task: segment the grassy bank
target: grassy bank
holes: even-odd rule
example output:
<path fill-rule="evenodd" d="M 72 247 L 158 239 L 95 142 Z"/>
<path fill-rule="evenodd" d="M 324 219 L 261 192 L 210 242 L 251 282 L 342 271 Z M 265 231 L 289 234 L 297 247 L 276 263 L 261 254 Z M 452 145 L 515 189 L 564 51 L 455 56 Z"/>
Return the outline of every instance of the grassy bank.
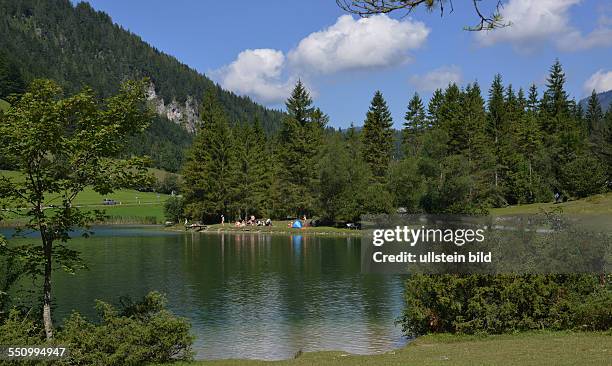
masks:
<path fill-rule="evenodd" d="M 539 203 L 524 205 L 518 205 L 492 209 L 490 210 L 493 215 L 531 214 L 536 214 L 542 212 L 543 210 L 548 211 L 559 209 L 565 214 L 576 215 L 612 215 L 612 193 L 600 194 L 588 197 L 583 199 L 556 204 L 552 203 Z"/>
<path fill-rule="evenodd" d="M 427 366 L 432 365 L 446 365 L 461 366 L 486 365 L 610 365 L 612 358 L 612 335 L 599 333 L 542 332 L 481 337 L 473 336 L 439 335 L 421 337 L 401 349 L 378 355 L 358 356 L 340 352 L 325 352 L 305 353 L 296 359 L 274 362 L 247 360 L 198 361 L 190 363 L 180 363 L 175 365 L 228 366 L 278 366 L 325 365 L 385 366 L 390 365 L 404 366 L 411 365 Z"/>
<path fill-rule="evenodd" d="M 164 223 L 163 203 L 171 196 L 152 192 L 142 192 L 131 189 L 122 189 L 106 195 L 101 195 L 95 192 L 90 188 L 86 188 L 84 191 L 78 194 L 74 202 L 75 205 L 86 209 L 104 209 L 109 217 L 108 223 L 125 224 L 132 223 L 136 224 L 140 223 L 145 224 Z M 12 226 L 20 222 L 18 217 L 9 215 L 1 224 L 5 226 Z M 0 176 L 7 176 L 14 179 L 20 179 L 20 172 L 0 170 Z M 116 201 L 119 204 L 113 205 L 104 205 L 102 201 L 106 198 Z M 155 175 L 162 174 L 161 171 L 152 169 L 151 172 Z"/>
<path fill-rule="evenodd" d="M 221 232 L 236 233 L 244 232 L 253 233 L 287 234 L 324 235 L 360 236 L 362 231 L 356 230 L 351 230 L 344 228 L 339 228 L 326 226 L 314 227 L 304 227 L 300 229 L 292 228 L 290 227 L 291 221 L 273 221 L 273 226 L 255 226 L 237 227 L 232 223 L 208 225 L 206 231 L 202 232 L 210 232 L 217 233 Z M 185 230 L 184 225 L 176 225 L 169 229 L 174 230 Z"/>

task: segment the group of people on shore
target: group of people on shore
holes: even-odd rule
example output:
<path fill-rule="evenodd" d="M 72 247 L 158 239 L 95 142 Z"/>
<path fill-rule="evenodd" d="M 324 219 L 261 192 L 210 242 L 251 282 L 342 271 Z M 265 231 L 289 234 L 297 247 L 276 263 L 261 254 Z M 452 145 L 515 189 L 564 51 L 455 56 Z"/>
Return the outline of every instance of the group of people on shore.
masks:
<path fill-rule="evenodd" d="M 272 226 L 272 222 L 270 218 L 264 220 L 262 219 L 258 219 L 253 215 L 250 216 L 250 217 L 242 219 L 243 218 L 239 218 L 234 224 L 235 227 L 258 226 Z M 225 223 L 225 219 L 223 215 L 221 217 L 221 224 L 224 225 Z"/>

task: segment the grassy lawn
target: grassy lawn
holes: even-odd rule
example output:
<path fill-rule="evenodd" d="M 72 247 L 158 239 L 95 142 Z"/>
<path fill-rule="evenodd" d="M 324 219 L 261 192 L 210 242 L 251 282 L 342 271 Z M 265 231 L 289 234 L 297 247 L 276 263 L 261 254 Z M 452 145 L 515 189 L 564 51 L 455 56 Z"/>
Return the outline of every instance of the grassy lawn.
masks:
<path fill-rule="evenodd" d="M 483 337 L 471 336 L 438 335 L 421 337 L 402 349 L 378 355 L 363 356 L 351 355 L 341 352 L 324 352 L 306 353 L 296 359 L 272 362 L 245 360 L 198 361 L 190 363 L 179 363 L 175 365 L 228 366 L 266 366 L 335 365 L 380 366 L 392 365 L 407 366 L 451 365 L 455 366 L 490 365 L 600 365 L 610 366 L 612 362 L 612 335 L 599 333 L 537 332 Z"/>
<path fill-rule="evenodd" d="M 9 106 L 10 108 L 10 104 L 6 101 L 2 99 L 0 99 L 0 111 L 4 111 L 4 110 L 8 109 Z"/>
<path fill-rule="evenodd" d="M 539 213 L 543 210 L 549 211 L 555 209 L 561 209 L 564 214 L 579 214 L 612 215 L 612 193 L 606 193 L 592 196 L 578 200 L 556 204 L 550 203 L 540 203 L 524 205 L 508 206 L 510 207 L 492 209 L 490 214 L 497 215 L 528 214 L 535 214 Z"/>
<path fill-rule="evenodd" d="M 91 188 L 87 188 L 77 196 L 74 202 L 76 206 L 95 209 L 104 209 L 107 215 L 112 217 L 110 222 L 123 223 L 161 223 L 164 221 L 163 204 L 171 196 L 163 194 L 159 194 L 152 192 L 140 192 L 136 190 L 128 189 L 118 190 L 110 194 L 105 195 L 101 195 L 95 192 Z M 20 179 L 20 172 L 0 170 L 0 176 L 6 176 L 15 179 Z M 105 198 L 111 199 L 121 203 L 116 205 L 102 205 Z M 151 169 L 153 175 L 163 175 L 162 171 Z M 52 200 L 47 204 L 55 204 Z M 6 221 L 8 222 L 12 221 L 10 217 Z"/>

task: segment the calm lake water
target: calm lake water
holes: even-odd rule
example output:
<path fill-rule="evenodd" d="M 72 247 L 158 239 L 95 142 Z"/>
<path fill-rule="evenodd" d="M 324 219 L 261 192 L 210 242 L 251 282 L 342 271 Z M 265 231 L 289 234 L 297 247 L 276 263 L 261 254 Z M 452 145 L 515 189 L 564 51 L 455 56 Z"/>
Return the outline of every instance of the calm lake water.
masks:
<path fill-rule="evenodd" d="M 122 295 L 139 297 L 154 289 L 167 294 L 170 310 L 189 319 L 197 338 L 194 345 L 197 359 L 240 358 L 269 359 L 288 359 L 298 351 L 340 350 L 361 355 L 387 351 L 404 345 L 406 340 L 394 323 L 403 308 L 403 277 L 397 276 L 361 275 L 360 270 L 360 238 L 333 238 L 293 235 L 170 233 L 148 228 L 97 228 L 95 237 L 74 239 L 70 245 L 81 252 L 89 268 L 73 276 L 58 272 L 54 279 L 55 319 L 65 318 L 73 308 L 90 317 L 94 317 L 94 298 L 114 303 Z"/>

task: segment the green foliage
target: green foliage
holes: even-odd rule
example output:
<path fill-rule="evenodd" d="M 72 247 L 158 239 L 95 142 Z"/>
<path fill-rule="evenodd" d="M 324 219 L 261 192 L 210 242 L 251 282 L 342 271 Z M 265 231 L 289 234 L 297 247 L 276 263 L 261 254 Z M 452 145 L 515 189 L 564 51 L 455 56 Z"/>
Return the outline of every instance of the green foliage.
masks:
<path fill-rule="evenodd" d="M 96 305 L 101 320 L 100 324 L 90 322 L 77 313 L 73 313 L 64 323 L 63 329 L 59 333 L 56 341 L 70 348 L 70 356 L 65 364 L 70 365 L 132 365 L 148 363 L 161 363 L 176 360 L 192 360 L 193 354 L 191 347 L 194 338 L 190 334 L 190 325 L 186 320 L 175 316 L 165 309 L 165 298 L 158 293 L 151 292 L 140 302 L 127 304 L 121 312 L 105 302 L 98 301 Z"/>
<path fill-rule="evenodd" d="M 256 119 L 261 122 L 265 131 L 270 134 L 279 130 L 283 113 L 263 107 L 255 103 L 249 98 L 226 91 L 202 74 L 146 43 L 138 36 L 113 23 L 111 18 L 105 13 L 97 11 L 87 2 L 74 3 L 68 0 L 55 0 L 44 2 L 33 0 L 2 0 L 0 4 L 0 12 L 4 21 L 0 23 L 0 84 L 0 100 L 12 92 L 20 93 L 26 88 L 22 80 L 28 83 L 37 78 L 53 79 L 69 93 L 76 93 L 85 85 L 92 87 L 102 98 L 117 94 L 119 84 L 125 80 L 147 78 L 154 84 L 157 96 L 163 99 L 166 106 L 175 101 L 182 103 L 192 97 L 196 105 L 202 101 L 206 92 L 214 93 L 231 123 L 250 123 Z M 177 124 L 162 117 L 156 117 L 151 125 L 140 138 L 130 140 L 125 149 L 125 157 L 149 155 L 155 167 L 174 172 L 180 171 L 185 158 L 185 152 L 193 139 L 192 135 Z"/>
<path fill-rule="evenodd" d="M 182 190 L 185 196 L 187 213 L 193 218 L 205 222 L 215 222 L 222 215 L 229 213 L 232 205 L 232 184 L 233 177 L 232 167 L 234 138 L 226 116 L 213 93 L 207 93 L 202 108 L 202 125 L 190 150 L 188 160 L 183 171 L 184 182 Z"/>
<path fill-rule="evenodd" d="M 259 122 L 255 121 L 254 125 L 238 126 L 234 128 L 234 142 L 232 168 L 233 173 L 232 184 L 232 204 L 234 212 L 238 212 L 238 216 L 243 217 L 254 215 L 258 217 L 269 213 L 269 188 L 272 180 L 270 166 L 273 162 L 267 148 L 267 138 Z"/>
<path fill-rule="evenodd" d="M 11 250 L 10 255 L 18 256 L 26 262 L 27 272 L 32 275 L 44 275 L 43 290 L 43 315 L 47 338 L 52 338 L 51 307 L 51 274 L 53 261 L 70 272 L 82 266 L 78 253 L 65 246 L 75 228 L 83 228 L 104 217 L 102 212 L 82 210 L 72 204 L 76 196 L 88 186 L 100 194 L 107 194 L 118 188 L 145 183 L 150 180 L 143 159 L 133 158 L 126 160 L 118 159 L 127 136 L 141 132 L 148 124 L 149 114 L 144 104 L 144 82 L 128 82 L 123 84 L 118 94 L 99 102 L 90 88 L 72 96 L 64 97 L 62 90 L 55 82 L 47 80 L 35 80 L 1 117 L 0 130 L 0 153 L 9 164 L 20 171 L 22 179 L 16 179 L 9 176 L 0 176 L 0 198 L 8 200 L 16 207 L 27 208 L 17 212 L 28 220 L 24 228 L 41 233 L 40 245 L 24 245 Z"/>
<path fill-rule="evenodd" d="M 6 54 L 0 53 L 0 99 L 7 99 L 13 94 L 21 94 L 25 89 L 25 85 L 20 72 L 18 64 L 8 58 Z M 4 106 L 0 105 L 0 109 L 4 109 Z"/>
<path fill-rule="evenodd" d="M 405 119 L 404 128 L 402 132 L 402 143 L 404 147 L 404 155 L 413 157 L 419 155 L 421 144 L 421 137 L 425 129 L 428 127 L 424 107 L 421 98 L 416 92 L 413 97 L 409 102 L 408 109 L 405 115 Z"/>
<path fill-rule="evenodd" d="M 424 178 L 419 174 L 417 162 L 415 159 L 406 158 L 398 162 L 393 162 L 390 167 L 388 181 L 388 189 L 394 199 L 393 206 L 406 208 L 407 212 L 414 213 L 420 211 L 420 200 L 426 188 Z"/>
<path fill-rule="evenodd" d="M 15 309 L 11 309 L 8 313 L 7 319 L 0 318 L 0 344 L 5 345 L 37 345 L 42 343 L 43 335 L 43 330 L 38 322 L 29 314 L 25 315 Z"/>
<path fill-rule="evenodd" d="M 409 335 L 420 335 L 428 333 L 501 333 L 539 329 L 569 329 L 606 330 L 612 328 L 612 287 L 602 287 L 597 276 L 588 274 L 574 275 L 509 275 L 414 275 L 407 280 L 405 293 L 406 305 L 401 321 L 404 332 Z"/>
<path fill-rule="evenodd" d="M 362 135 L 362 152 L 364 161 L 369 165 L 372 172 L 372 178 L 379 182 L 384 182 L 389 165 L 392 157 L 393 147 L 393 142 L 392 119 L 385 100 L 381 92 L 376 91 L 369 108 L 363 128 Z"/>
<path fill-rule="evenodd" d="M 178 174 L 169 173 L 165 173 L 162 177 L 157 179 L 156 183 L 154 185 L 153 190 L 156 192 L 166 194 L 175 194 L 179 193 L 180 180 Z"/>
<path fill-rule="evenodd" d="M 286 103 L 288 117 L 284 118 L 279 137 L 279 144 L 278 157 L 280 161 L 280 188 L 282 193 L 281 202 L 286 214 L 294 216 L 305 214 L 311 215 L 314 211 L 316 203 L 316 194 L 315 190 L 317 185 L 319 152 L 322 139 L 323 130 L 328 121 L 328 117 L 319 109 L 312 106 L 312 100 L 308 92 L 299 80 Z"/>
<path fill-rule="evenodd" d="M 319 175 L 319 212 L 327 221 L 355 222 L 359 220 L 360 215 L 367 213 L 379 213 L 388 212 L 389 206 L 383 203 L 383 212 L 376 207 L 366 207 L 368 198 L 366 188 L 369 184 L 370 174 L 368 166 L 361 158 L 361 146 L 359 134 L 352 126 L 345 134 L 333 133 L 327 134 L 321 157 Z M 382 189 L 385 187 L 377 187 Z"/>
<path fill-rule="evenodd" d="M 164 204 L 164 215 L 166 220 L 175 223 L 179 223 L 184 216 L 185 203 L 183 198 L 174 196 L 168 199 Z"/>
<path fill-rule="evenodd" d="M 606 173 L 605 169 L 597 158 L 590 154 L 584 153 L 579 155 L 575 158 L 565 163 L 562 167 L 562 173 L 560 179 L 561 184 L 567 189 L 569 195 L 573 198 L 583 198 L 593 194 L 604 192 L 606 185 Z"/>
<path fill-rule="evenodd" d="M 27 271 L 27 269 L 22 261 L 18 257 L 11 254 L 7 246 L 6 240 L 0 235 L 0 324 L 7 315 L 9 307 L 11 306 L 10 290 Z"/>
<path fill-rule="evenodd" d="M 163 170 L 176 173 L 180 171 L 186 159 L 186 152 L 193 142 L 194 136 L 182 127 L 177 124 L 162 117 L 154 116 L 150 125 L 142 134 L 129 138 L 123 156 L 127 158 L 133 155 L 140 156 L 146 156 L 151 159 L 151 164 L 155 167 Z"/>
<path fill-rule="evenodd" d="M 140 301 L 134 302 L 128 299 L 122 299 L 122 307 L 118 309 L 99 300 L 96 305 L 100 319 L 98 323 L 88 321 L 76 312 L 64 321 L 63 327 L 59 329 L 54 340 L 49 343 L 44 341 L 44 333 L 38 322 L 28 314 L 23 314 L 13 309 L 0 325 L 0 345 L 34 345 L 55 344 L 68 347 L 70 351 L 68 358 L 53 362 L 57 365 L 135 365 L 149 363 L 160 363 L 191 360 L 193 356 L 191 346 L 194 338 L 190 333 L 190 325 L 186 320 L 175 316 L 166 309 L 166 298 L 157 292 L 151 292 Z"/>

